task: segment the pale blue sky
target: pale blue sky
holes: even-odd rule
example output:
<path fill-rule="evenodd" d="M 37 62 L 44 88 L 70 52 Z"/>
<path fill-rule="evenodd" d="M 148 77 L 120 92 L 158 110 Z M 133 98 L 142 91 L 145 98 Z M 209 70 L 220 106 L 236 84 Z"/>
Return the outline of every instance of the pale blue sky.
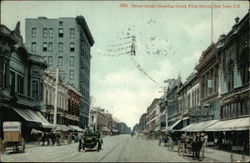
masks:
<path fill-rule="evenodd" d="M 160 87 L 164 85 L 163 80 L 170 78 L 176 78 L 179 71 L 183 81 L 192 72 L 195 65 L 198 61 L 200 55 L 210 44 L 211 8 L 192 8 L 180 9 L 176 8 L 172 9 L 164 8 L 131 8 L 130 4 L 169 4 L 173 5 L 177 4 L 181 5 L 196 4 L 211 4 L 211 2 L 204 2 L 190 1 L 192 2 L 180 1 L 176 2 L 172 1 L 167 2 L 161 1 L 132 1 L 128 2 L 122 1 L 117 2 L 111 1 L 102 2 L 100 1 L 72 1 L 68 2 L 62 1 L 34 1 L 30 2 L 26 1 L 5 1 L 1 3 L 1 23 L 13 30 L 17 21 L 21 21 L 21 31 L 24 38 L 25 34 L 24 32 L 25 24 L 25 18 L 36 18 L 39 16 L 45 16 L 49 18 L 84 16 L 95 41 L 91 54 L 91 96 L 94 96 L 93 106 L 99 106 L 105 108 L 121 121 L 125 122 L 131 127 L 136 123 L 138 123 L 140 115 L 144 113 L 154 98 L 160 96 Z M 234 19 L 237 15 L 241 18 L 248 12 L 248 2 L 242 2 L 216 1 L 212 4 L 220 5 L 224 4 L 229 5 L 240 5 L 240 8 L 227 8 L 213 9 L 214 21 L 214 33 L 213 40 L 216 41 L 221 33 L 228 33 L 234 23 Z M 134 58 L 152 78 L 160 84 L 155 84 L 138 70 L 131 60 L 130 55 L 125 55 L 117 57 L 111 57 L 100 55 L 99 53 L 111 54 L 115 55 L 116 53 L 106 51 L 110 48 L 109 44 L 115 44 L 120 43 L 119 38 L 132 26 L 136 27 L 133 32 L 136 37 L 137 54 Z M 167 56 L 147 54 L 146 44 L 150 52 L 156 51 L 149 39 L 153 36 L 157 38 L 154 46 L 169 52 Z M 127 3 L 129 8 L 119 8 L 121 3 Z M 156 23 L 147 23 L 152 19 Z"/>

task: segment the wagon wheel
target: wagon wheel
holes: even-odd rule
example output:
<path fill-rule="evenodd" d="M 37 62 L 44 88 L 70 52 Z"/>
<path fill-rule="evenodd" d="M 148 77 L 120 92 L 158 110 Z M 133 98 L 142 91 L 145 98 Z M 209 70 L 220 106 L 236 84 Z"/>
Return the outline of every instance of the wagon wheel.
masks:
<path fill-rule="evenodd" d="M 79 153 L 80 152 L 82 147 L 82 143 L 80 139 L 78 149 Z"/>
<path fill-rule="evenodd" d="M 3 140 L 0 145 L 1 145 L 1 150 L 2 154 L 6 152 L 6 144 L 4 140 Z"/>
<path fill-rule="evenodd" d="M 21 144 L 22 148 L 22 152 L 25 152 L 25 140 L 22 138 Z"/>

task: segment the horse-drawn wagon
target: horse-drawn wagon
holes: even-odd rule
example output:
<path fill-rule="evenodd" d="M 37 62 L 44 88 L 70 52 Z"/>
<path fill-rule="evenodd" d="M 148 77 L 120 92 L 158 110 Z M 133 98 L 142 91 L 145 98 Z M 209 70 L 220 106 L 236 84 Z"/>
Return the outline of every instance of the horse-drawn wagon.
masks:
<path fill-rule="evenodd" d="M 3 154 L 6 151 L 8 147 L 12 147 L 14 153 L 15 152 L 19 152 L 17 151 L 25 152 L 25 142 L 23 137 L 22 139 L 21 126 L 21 122 L 8 121 L 4 121 L 6 122 L 3 122 L 3 129 L 4 137 L 3 142 L 2 140 L 0 146 L 2 147 L 0 148 Z"/>
<path fill-rule="evenodd" d="M 177 148 L 178 154 L 184 156 L 192 156 L 194 160 L 195 158 L 200 159 L 200 153 L 202 146 L 204 142 L 204 140 L 202 140 L 202 138 L 201 134 L 196 134 L 198 135 L 188 136 L 189 135 L 181 136 L 181 137 L 178 143 Z"/>

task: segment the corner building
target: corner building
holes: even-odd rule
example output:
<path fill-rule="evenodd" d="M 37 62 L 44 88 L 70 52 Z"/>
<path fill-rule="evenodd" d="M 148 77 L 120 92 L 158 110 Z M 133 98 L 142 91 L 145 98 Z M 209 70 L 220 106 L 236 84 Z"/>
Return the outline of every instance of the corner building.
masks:
<path fill-rule="evenodd" d="M 90 58 L 91 60 L 90 49 L 94 45 L 94 41 L 87 24 L 83 16 L 78 16 L 75 18 L 67 18 L 49 19 L 45 17 L 31 18 L 26 19 L 26 28 L 25 26 L 26 34 L 26 45 L 30 51 L 42 55 L 51 69 L 59 68 L 59 73 L 62 79 L 69 84 L 76 88 L 82 95 L 80 106 L 80 126 L 84 127 L 88 125 L 88 119 L 89 109 L 90 99 L 89 101 L 90 93 Z"/>

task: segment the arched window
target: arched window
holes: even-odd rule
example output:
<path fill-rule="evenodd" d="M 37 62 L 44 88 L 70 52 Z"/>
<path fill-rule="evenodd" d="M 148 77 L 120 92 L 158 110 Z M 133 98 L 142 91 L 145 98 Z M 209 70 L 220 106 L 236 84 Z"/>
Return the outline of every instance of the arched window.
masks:
<path fill-rule="evenodd" d="M 249 69 L 249 51 L 247 47 L 245 48 L 244 48 L 240 54 L 239 61 L 239 73 L 241 77 L 242 83 L 242 85 L 244 85 L 248 83 L 249 81 L 249 75 L 250 77 L 249 72 L 250 74 Z"/>

